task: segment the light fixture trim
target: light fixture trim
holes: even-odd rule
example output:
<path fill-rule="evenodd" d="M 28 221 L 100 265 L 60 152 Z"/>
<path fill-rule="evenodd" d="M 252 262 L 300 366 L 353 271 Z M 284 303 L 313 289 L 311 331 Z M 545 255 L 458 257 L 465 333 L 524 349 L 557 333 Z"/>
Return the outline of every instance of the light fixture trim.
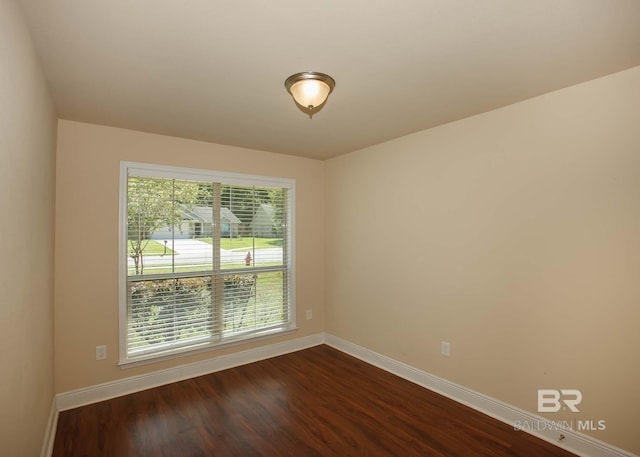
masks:
<path fill-rule="evenodd" d="M 330 76 L 326 74 L 318 72 L 301 72 L 290 76 L 285 81 L 285 87 L 298 105 L 307 110 L 310 116 L 321 106 L 325 103 L 329 95 L 333 90 L 335 86 L 335 80 Z M 328 89 L 325 96 L 321 97 L 321 100 L 315 104 L 306 104 L 295 95 L 297 91 L 293 89 L 296 84 L 304 82 L 305 81 L 316 81 L 324 84 Z"/>

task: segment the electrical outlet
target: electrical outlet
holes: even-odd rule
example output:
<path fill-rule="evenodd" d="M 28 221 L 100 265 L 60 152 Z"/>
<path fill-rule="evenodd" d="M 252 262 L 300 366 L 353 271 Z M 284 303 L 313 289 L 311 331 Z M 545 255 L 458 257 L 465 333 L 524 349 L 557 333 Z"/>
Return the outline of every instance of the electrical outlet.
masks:
<path fill-rule="evenodd" d="M 103 360 L 107 358 L 107 348 L 106 344 L 101 346 L 96 346 L 95 350 L 96 352 L 96 360 Z"/>
<path fill-rule="evenodd" d="M 311 309 L 307 309 L 309 310 L 306 310 L 306 318 L 307 320 L 311 320 L 313 318 L 313 314 Z"/>
<path fill-rule="evenodd" d="M 442 341 L 441 344 L 441 354 L 444 356 L 449 357 L 450 355 L 450 343 L 445 341 Z"/>

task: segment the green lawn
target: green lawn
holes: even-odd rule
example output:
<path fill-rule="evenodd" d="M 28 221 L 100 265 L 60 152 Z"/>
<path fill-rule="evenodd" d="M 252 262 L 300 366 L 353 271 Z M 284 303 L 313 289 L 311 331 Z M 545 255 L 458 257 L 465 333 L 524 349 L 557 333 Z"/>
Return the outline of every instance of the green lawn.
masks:
<path fill-rule="evenodd" d="M 251 248 L 255 245 L 255 249 L 278 247 L 282 247 L 283 243 L 283 240 L 279 238 L 264 238 L 243 237 L 239 238 L 221 238 L 221 248 L 227 250 L 239 250 Z M 212 238 L 208 237 L 209 238 L 198 238 L 198 241 L 200 241 L 212 244 Z"/>
<path fill-rule="evenodd" d="M 143 250 L 143 255 L 148 256 L 159 256 L 167 254 L 168 255 L 174 253 L 168 246 L 165 252 L 165 247 L 164 243 L 153 240 L 148 240 L 147 244 Z M 132 252 L 131 247 L 131 243 L 128 243 L 129 252 L 127 253 L 131 256 Z"/>

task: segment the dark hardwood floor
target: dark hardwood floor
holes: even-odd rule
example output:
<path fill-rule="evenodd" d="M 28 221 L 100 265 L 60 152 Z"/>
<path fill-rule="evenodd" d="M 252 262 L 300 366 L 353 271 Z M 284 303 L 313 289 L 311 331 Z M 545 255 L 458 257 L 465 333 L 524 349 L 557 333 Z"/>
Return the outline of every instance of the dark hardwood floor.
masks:
<path fill-rule="evenodd" d="M 298 456 L 440 456 L 449 457 L 492 456 L 570 457 L 571 454 L 498 421 L 326 346 L 319 346 L 310 349 L 82 407 L 60 413 L 53 453 L 54 457 L 93 457 Z"/>

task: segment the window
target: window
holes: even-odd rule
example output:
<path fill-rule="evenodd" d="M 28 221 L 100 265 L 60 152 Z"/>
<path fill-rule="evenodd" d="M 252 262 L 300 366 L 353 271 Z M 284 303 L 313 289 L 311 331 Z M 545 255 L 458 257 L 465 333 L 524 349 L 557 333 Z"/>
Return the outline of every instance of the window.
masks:
<path fill-rule="evenodd" d="M 273 178 L 123 162 L 121 166 L 120 267 L 120 364 L 126 364 L 278 333 L 294 328 L 293 281 L 292 269 L 294 180 Z"/>

